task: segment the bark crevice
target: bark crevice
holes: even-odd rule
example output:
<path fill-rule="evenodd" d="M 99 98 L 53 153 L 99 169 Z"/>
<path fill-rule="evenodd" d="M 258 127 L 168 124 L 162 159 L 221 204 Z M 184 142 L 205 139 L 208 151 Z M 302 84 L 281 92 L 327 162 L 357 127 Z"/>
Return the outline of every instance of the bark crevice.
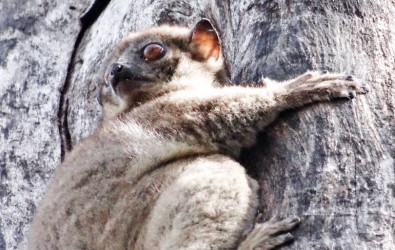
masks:
<path fill-rule="evenodd" d="M 68 117 L 69 103 L 67 95 L 71 84 L 71 78 L 76 57 L 78 49 L 84 36 L 86 32 L 89 28 L 94 23 L 109 4 L 111 0 L 96 0 L 87 11 L 81 16 L 80 21 L 81 28 L 76 40 L 67 70 L 66 79 L 60 94 L 60 97 L 58 113 L 58 123 L 59 131 L 61 142 L 61 161 L 63 161 L 66 153 L 72 149 L 72 144 L 68 121 Z"/>

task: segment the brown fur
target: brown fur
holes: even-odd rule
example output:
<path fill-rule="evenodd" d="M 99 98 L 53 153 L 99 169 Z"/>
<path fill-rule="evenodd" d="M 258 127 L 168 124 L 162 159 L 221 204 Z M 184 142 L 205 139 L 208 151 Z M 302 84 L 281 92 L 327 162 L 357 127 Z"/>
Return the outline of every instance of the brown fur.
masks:
<path fill-rule="evenodd" d="M 219 37 L 213 39 L 213 28 L 207 20 L 203 20 L 191 31 L 185 28 L 171 27 L 160 27 L 133 34 L 124 39 L 103 69 L 103 85 L 100 96 L 104 109 L 104 117 L 100 128 L 73 150 L 56 172 L 40 205 L 33 221 L 29 244 L 31 249 L 255 249 L 270 249 L 292 239 L 290 234 L 279 234 L 299 224 L 299 218 L 293 217 L 279 222 L 255 223 L 258 204 L 257 183 L 245 174 L 244 170 L 236 161 L 241 148 L 254 145 L 256 134 L 272 122 L 281 111 L 302 106 L 317 101 L 353 97 L 358 93 L 367 93 L 367 88 L 345 75 L 310 72 L 290 81 L 279 83 L 264 78 L 264 87 L 219 87 L 217 75 L 223 70 L 222 56 L 212 52 L 219 46 Z M 153 42 L 163 45 L 167 52 L 163 58 L 151 62 L 139 57 L 144 46 Z M 194 44 L 201 35 L 204 42 L 198 45 Z M 194 53 L 205 53 L 198 58 Z"/>

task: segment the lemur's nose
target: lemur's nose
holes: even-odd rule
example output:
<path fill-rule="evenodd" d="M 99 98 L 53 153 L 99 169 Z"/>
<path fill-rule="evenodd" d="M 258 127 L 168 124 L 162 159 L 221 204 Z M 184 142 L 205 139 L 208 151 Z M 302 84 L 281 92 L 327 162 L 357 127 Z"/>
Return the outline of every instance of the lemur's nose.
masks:
<path fill-rule="evenodd" d="M 111 70 L 110 74 L 116 77 L 118 76 L 119 78 L 121 71 L 122 73 L 123 67 L 124 66 L 118 63 L 113 63 L 111 66 Z"/>
<path fill-rule="evenodd" d="M 108 72 L 106 77 L 107 79 L 107 83 L 111 84 L 112 87 L 115 88 L 119 82 L 125 78 L 125 76 L 123 76 L 125 73 L 125 69 L 123 65 L 118 63 L 113 63 L 109 68 L 107 72 Z"/>

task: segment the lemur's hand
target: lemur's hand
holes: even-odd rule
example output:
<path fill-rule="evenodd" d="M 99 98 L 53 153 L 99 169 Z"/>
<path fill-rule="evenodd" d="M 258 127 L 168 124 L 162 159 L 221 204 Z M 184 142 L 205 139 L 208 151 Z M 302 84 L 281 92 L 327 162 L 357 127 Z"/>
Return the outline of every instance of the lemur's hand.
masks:
<path fill-rule="evenodd" d="M 321 100 L 320 96 L 325 99 L 340 98 L 347 98 L 352 99 L 358 94 L 365 94 L 369 92 L 369 88 L 368 85 L 360 83 L 353 76 L 349 75 L 342 74 L 336 73 L 329 73 L 326 71 L 321 72 L 313 71 L 309 71 L 299 77 L 289 81 L 285 83 L 288 90 L 289 89 L 295 89 L 302 90 L 306 92 L 316 92 L 317 96 L 314 97 L 315 100 Z"/>

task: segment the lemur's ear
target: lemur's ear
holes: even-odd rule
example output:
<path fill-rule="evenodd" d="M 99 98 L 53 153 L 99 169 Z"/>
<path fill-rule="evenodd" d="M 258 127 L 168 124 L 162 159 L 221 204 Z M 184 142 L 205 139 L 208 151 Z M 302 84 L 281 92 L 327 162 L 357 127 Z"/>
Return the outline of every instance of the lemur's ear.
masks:
<path fill-rule="evenodd" d="M 207 19 L 202 19 L 196 24 L 191 33 L 190 41 L 190 45 L 192 50 L 192 55 L 194 59 L 199 60 L 207 60 L 212 57 L 218 59 L 220 55 L 221 49 L 220 41 L 217 33 L 211 22 Z"/>

